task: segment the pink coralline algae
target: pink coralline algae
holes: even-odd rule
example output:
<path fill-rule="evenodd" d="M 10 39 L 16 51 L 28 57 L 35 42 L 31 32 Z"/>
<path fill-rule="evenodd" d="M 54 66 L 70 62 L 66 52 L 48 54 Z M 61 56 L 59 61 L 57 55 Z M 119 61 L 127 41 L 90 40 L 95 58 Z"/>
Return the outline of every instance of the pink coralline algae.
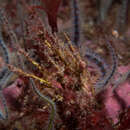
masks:
<path fill-rule="evenodd" d="M 5 97 L 7 104 L 7 106 L 12 107 L 16 107 L 13 105 L 17 105 L 15 104 L 17 100 L 22 94 L 23 90 L 25 87 L 23 81 L 19 78 L 17 79 L 16 79 L 14 83 L 11 85 L 3 89 L 3 94 Z M 2 107 L 2 102 L 0 102 L 0 108 L 4 109 Z"/>
<path fill-rule="evenodd" d="M 127 78 L 124 82 L 120 83 L 118 87 L 114 90 L 116 91 L 112 91 L 113 89 L 111 88 L 113 88 L 111 84 L 107 90 L 105 97 L 106 95 L 106 97 L 104 101 L 107 112 L 108 117 L 112 118 L 114 122 L 115 125 L 119 120 L 119 115 L 123 110 L 128 108 L 130 105 L 130 83 L 128 79 Z M 120 66 L 118 69 L 118 73 L 123 74 L 129 71 L 130 69 L 130 65 L 126 66 Z"/>

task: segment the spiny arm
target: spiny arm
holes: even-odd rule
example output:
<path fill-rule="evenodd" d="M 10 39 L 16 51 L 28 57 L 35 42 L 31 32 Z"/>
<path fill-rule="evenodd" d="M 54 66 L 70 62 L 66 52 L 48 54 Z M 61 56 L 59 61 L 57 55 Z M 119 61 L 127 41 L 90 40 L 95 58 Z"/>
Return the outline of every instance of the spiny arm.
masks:
<path fill-rule="evenodd" d="M 73 43 L 77 46 L 79 46 L 80 42 L 81 35 L 80 37 L 81 34 L 80 33 L 81 30 L 80 29 L 80 14 L 79 16 L 80 13 L 78 5 L 78 1 L 76 0 L 71 0 L 71 6 L 73 21 Z"/>
<path fill-rule="evenodd" d="M 118 88 L 118 87 L 121 83 L 126 82 L 124 81 L 128 79 L 126 78 L 130 78 L 130 69 L 129 71 L 123 74 L 122 75 L 118 80 L 114 82 L 113 91 L 117 88 Z"/>
<path fill-rule="evenodd" d="M 30 81 L 33 89 L 37 95 L 41 97 L 44 101 L 50 104 L 51 108 L 50 120 L 49 121 L 48 130 L 52 130 L 53 128 L 53 124 L 55 117 L 56 112 L 56 108 L 55 104 L 52 100 L 40 93 L 40 92 L 37 88 L 33 80 L 33 79 L 30 78 Z"/>
<path fill-rule="evenodd" d="M 106 88 L 107 85 L 112 78 L 116 71 L 117 67 L 117 57 L 114 49 L 109 42 L 105 42 L 107 43 L 107 46 L 111 55 L 112 62 L 112 66 L 111 66 L 110 70 L 108 70 L 106 74 L 102 80 L 99 80 L 99 82 L 97 82 L 95 86 L 96 92 L 97 94 Z"/>

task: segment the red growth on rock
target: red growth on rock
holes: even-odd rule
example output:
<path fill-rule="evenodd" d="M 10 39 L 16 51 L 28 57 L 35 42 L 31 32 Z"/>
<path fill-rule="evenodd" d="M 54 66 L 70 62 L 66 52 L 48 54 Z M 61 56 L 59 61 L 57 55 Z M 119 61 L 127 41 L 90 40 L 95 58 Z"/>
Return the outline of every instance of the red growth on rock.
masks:
<path fill-rule="evenodd" d="M 130 122 L 129 124 L 130 120 L 130 108 L 128 108 L 128 109 L 124 114 L 123 112 L 120 116 L 121 120 L 120 125 L 118 130 L 126 130 L 130 128 Z"/>
<path fill-rule="evenodd" d="M 52 32 L 57 32 L 58 31 L 57 24 L 57 17 L 58 11 L 60 4 L 61 0 L 52 0 L 54 1 L 50 0 L 42 0 L 40 1 L 44 4 L 42 4 L 43 8 L 46 12 L 48 17 L 48 21 L 52 29 Z"/>

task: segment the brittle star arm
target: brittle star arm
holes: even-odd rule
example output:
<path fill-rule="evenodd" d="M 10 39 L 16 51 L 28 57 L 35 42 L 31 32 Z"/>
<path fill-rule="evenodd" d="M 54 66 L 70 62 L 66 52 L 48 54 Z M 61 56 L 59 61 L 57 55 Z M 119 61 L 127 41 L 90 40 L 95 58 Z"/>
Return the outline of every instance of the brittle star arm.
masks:
<path fill-rule="evenodd" d="M 37 88 L 32 78 L 30 78 L 30 81 L 33 89 L 38 96 L 39 96 L 45 101 L 50 104 L 51 108 L 51 112 L 49 121 L 48 130 L 52 130 L 53 128 L 53 124 L 56 112 L 56 108 L 55 104 L 52 100 L 40 93 L 40 92 Z"/>
<path fill-rule="evenodd" d="M 124 80 L 128 80 L 126 79 L 130 77 L 130 69 L 129 71 L 123 74 L 122 75 L 118 80 L 114 82 L 113 87 L 113 92 L 117 87 L 118 89 L 118 86 L 122 83 L 126 81 Z"/>
<path fill-rule="evenodd" d="M 4 91 L 0 90 L 0 97 L 2 101 L 3 107 L 4 105 L 5 114 L 3 114 L 0 110 L 0 118 L 4 120 L 8 119 L 8 110 L 5 97 L 4 98 L 3 92 Z"/>
<path fill-rule="evenodd" d="M 6 100 L 3 94 L 3 85 L 4 87 L 7 82 L 8 82 L 9 78 L 9 75 L 10 73 L 7 67 L 3 67 L 0 73 L 0 96 L 5 112 L 5 116 L 1 111 L 0 114 L 0 118 L 4 120 L 8 119 L 8 111 L 7 107 Z M 9 53 L 7 48 L 4 42 L 3 41 L 1 34 L 1 31 L 0 33 L 0 45 L 2 49 L 3 53 L 3 56 L 6 64 L 10 63 L 9 62 Z"/>

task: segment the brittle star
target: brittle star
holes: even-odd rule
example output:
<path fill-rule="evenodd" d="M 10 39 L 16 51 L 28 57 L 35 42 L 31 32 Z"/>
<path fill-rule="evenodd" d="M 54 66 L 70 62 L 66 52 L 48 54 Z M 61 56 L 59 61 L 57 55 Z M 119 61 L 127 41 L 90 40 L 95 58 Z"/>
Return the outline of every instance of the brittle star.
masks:
<path fill-rule="evenodd" d="M 98 54 L 88 48 L 87 48 L 86 52 L 85 57 L 86 58 L 92 62 L 93 62 L 100 68 L 102 75 L 97 82 L 94 87 L 95 89 L 95 93 L 97 94 L 106 88 L 107 85 L 112 78 L 115 73 L 117 66 L 117 59 L 114 48 L 113 48 L 109 42 L 106 42 L 106 44 L 110 52 L 112 60 L 112 65 L 110 70 L 109 71 L 107 65 L 104 61 Z M 72 7 L 73 5 L 72 9 L 74 20 L 73 19 L 74 28 L 73 26 L 74 33 L 73 40 L 74 38 L 73 42 L 75 45 L 79 47 L 80 41 L 80 35 L 81 37 L 80 31 L 81 33 L 80 28 L 80 24 L 79 26 L 80 22 L 79 15 L 80 10 L 79 9 L 77 0 L 72 0 Z"/>

